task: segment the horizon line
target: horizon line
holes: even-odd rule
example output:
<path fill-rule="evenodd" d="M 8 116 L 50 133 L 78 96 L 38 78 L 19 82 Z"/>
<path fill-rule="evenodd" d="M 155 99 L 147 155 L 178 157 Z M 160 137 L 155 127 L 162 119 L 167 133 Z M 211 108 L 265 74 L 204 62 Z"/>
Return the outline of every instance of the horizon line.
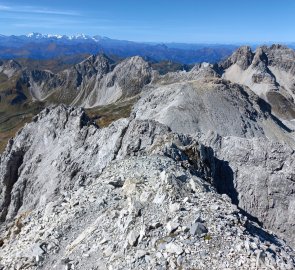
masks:
<path fill-rule="evenodd" d="M 177 44 L 196 45 L 200 44 L 209 45 L 241 45 L 245 44 L 254 45 L 260 45 L 281 44 L 286 45 L 295 43 L 295 41 L 227 41 L 223 42 L 217 41 L 156 41 L 138 40 L 134 40 L 115 38 L 104 36 L 97 34 L 93 35 L 81 33 L 73 34 L 56 34 L 36 32 L 29 32 L 31 33 L 5 35 L 0 33 L 0 37 L 9 37 L 14 36 L 18 37 L 23 36 L 27 36 L 27 38 L 29 34 L 39 34 L 45 36 L 47 35 L 52 37 L 59 36 L 64 36 L 69 37 L 85 35 L 91 38 L 98 36 L 114 40 L 125 41 L 133 42 L 138 43 L 144 43 L 169 44 Z"/>

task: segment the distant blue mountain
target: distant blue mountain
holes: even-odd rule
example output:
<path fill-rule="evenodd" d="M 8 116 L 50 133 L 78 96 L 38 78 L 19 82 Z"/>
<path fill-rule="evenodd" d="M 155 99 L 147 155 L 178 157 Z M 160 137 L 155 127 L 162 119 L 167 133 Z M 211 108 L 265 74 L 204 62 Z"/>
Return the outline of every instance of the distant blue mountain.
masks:
<path fill-rule="evenodd" d="M 168 60 L 185 64 L 191 64 L 199 62 L 217 62 L 229 56 L 238 46 L 234 45 L 210 44 L 195 44 L 173 43 L 159 44 L 127 41 L 123 40 L 117 40 L 99 36 L 88 36 L 83 34 L 74 36 L 58 35 L 45 35 L 37 33 L 30 33 L 32 34 L 16 36 L 15 35 L 9 36 L 0 35 L 0 58 L 5 59 L 27 58 L 36 59 L 47 59 L 78 54 L 91 54 L 104 53 L 110 55 L 116 55 L 120 57 L 126 57 L 138 55 L 154 61 Z"/>

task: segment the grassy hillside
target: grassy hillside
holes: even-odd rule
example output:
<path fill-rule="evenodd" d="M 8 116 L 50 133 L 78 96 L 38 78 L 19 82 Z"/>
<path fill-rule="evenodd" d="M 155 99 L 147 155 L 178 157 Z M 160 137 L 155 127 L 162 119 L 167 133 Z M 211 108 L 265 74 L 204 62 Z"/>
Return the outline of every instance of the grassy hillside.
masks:
<path fill-rule="evenodd" d="M 109 105 L 96 107 L 91 109 L 85 109 L 87 114 L 98 126 L 102 128 L 107 126 L 113 122 L 121 118 L 126 118 L 130 116 L 131 111 L 134 104 L 138 99 L 138 97 L 133 97 L 133 98 L 126 100 L 117 102 Z"/>
<path fill-rule="evenodd" d="M 8 140 L 15 135 L 18 130 L 23 127 L 25 123 L 30 122 L 32 117 L 42 110 L 45 104 L 38 102 L 33 102 L 30 97 L 29 91 L 26 85 L 21 84 L 19 80 L 21 74 L 17 73 L 13 77 L 9 78 L 4 74 L 0 72 L 0 154 L 5 148 Z"/>
<path fill-rule="evenodd" d="M 39 103 L 28 103 L 20 106 L 12 107 L 8 109 L 4 109 L 1 105 L 0 110 L 0 153 L 2 153 L 6 147 L 7 143 L 10 138 L 14 137 L 15 133 L 25 125 L 25 123 L 31 122 L 32 117 L 38 113 L 43 109 L 43 104 Z"/>
<path fill-rule="evenodd" d="M 79 63 L 91 55 L 87 54 L 79 54 L 77 55 L 73 55 L 65 56 L 49 59 L 34 59 L 24 58 L 16 59 L 17 62 L 21 64 L 21 66 L 27 67 L 28 69 L 49 70 L 53 72 L 53 73 L 57 73 L 74 65 Z"/>

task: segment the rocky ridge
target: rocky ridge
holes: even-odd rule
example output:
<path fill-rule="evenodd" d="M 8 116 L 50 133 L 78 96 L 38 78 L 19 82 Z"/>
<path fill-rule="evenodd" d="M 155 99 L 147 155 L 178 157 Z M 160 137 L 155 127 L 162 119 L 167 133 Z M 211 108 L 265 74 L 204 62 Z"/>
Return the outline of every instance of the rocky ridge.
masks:
<path fill-rule="evenodd" d="M 5 61 L 1 61 L 0 59 L 0 73 L 2 72 L 9 78 L 10 78 L 16 73 L 21 70 L 21 67 L 19 63 L 13 60 Z"/>
<path fill-rule="evenodd" d="M 222 136 L 232 136 L 249 138 L 260 137 L 266 137 L 276 141 L 284 141 L 294 145 L 293 136 L 289 129 L 281 123 L 271 112 L 266 103 L 246 87 L 218 78 L 206 77 L 200 76 L 192 76 L 190 80 L 186 80 L 175 83 L 170 83 L 166 85 L 160 84 L 151 87 L 142 93 L 141 98 L 135 105 L 134 109 L 137 119 L 153 119 L 172 128 L 173 131 L 194 135 L 199 132 L 206 133 L 210 131 L 215 131 Z"/>
<path fill-rule="evenodd" d="M 106 246 L 107 254 L 117 254 L 111 258 L 99 257 L 97 268 L 144 268 L 151 264 L 153 269 L 178 268 L 191 269 L 197 257 L 201 269 L 241 268 L 248 269 L 294 269 L 294 252 L 266 228 L 271 230 L 294 247 L 294 200 L 294 131 L 292 134 L 292 112 L 282 118 L 269 98 L 269 93 L 278 93 L 293 102 L 277 79 L 269 70 L 278 65 L 282 71 L 292 73 L 292 52 L 286 53 L 286 48 L 274 46 L 258 48 L 254 54 L 248 47 L 240 48 L 231 58 L 219 65 L 201 64 L 196 66 L 189 72 L 182 71 L 160 75 L 153 71 L 139 58 L 130 59 L 121 66 L 103 65 L 102 71 L 103 75 L 96 79 L 98 61 L 93 57 L 75 69 L 86 78 L 84 85 L 103 84 L 102 89 L 108 89 L 108 95 L 99 96 L 100 91 L 92 92 L 94 101 L 111 99 L 119 93 L 140 94 L 140 99 L 135 105 L 130 118 L 117 121 L 107 128 L 101 129 L 91 123 L 83 109 L 75 109 L 62 106 L 45 110 L 11 140 L 0 160 L 0 189 L 1 228 L 5 255 L 2 263 L 7 267 L 49 268 L 53 266 L 60 268 L 91 269 L 99 255 L 89 255 L 87 243 L 96 243 L 102 230 L 118 242 Z M 78 222 L 76 226 L 71 216 L 67 216 L 71 204 L 59 210 L 64 214 L 65 228 L 56 224 L 62 219 L 58 212 L 50 224 L 42 219 L 44 209 L 52 202 L 68 203 L 74 195 L 76 202 L 84 196 L 100 198 L 107 192 L 112 195 L 106 199 L 115 215 L 106 214 L 87 200 L 82 203 L 88 206 L 80 207 L 80 203 L 72 202 L 82 220 L 89 220 L 88 231 Z M 47 251 L 46 233 L 37 254 L 32 246 L 33 239 L 46 225 L 63 233 L 53 241 L 58 247 L 51 253 Z M 126 213 L 120 211 L 134 199 L 142 206 L 134 219 L 129 222 L 126 230 L 120 231 L 112 222 Z M 148 227 L 153 214 L 161 220 L 156 237 L 170 236 L 160 251 L 149 244 L 152 237 L 149 232 L 136 227 Z M 226 224 L 234 216 L 234 224 L 242 228 L 243 236 L 234 225 L 228 239 L 237 244 L 237 248 L 228 253 L 229 246 L 223 238 L 224 229 L 219 230 L 220 218 L 215 219 L 211 206 L 215 209 L 219 216 L 225 215 Z M 257 88 L 230 82 L 228 76 L 238 68 L 244 75 L 253 72 L 251 79 Z M 156 187 L 163 191 L 163 199 L 156 208 L 142 199 L 142 193 L 153 194 L 147 199 L 158 197 Z M 193 246 L 199 241 L 209 244 L 209 254 Z M 199 221 L 193 220 L 200 201 L 205 213 L 201 212 Z M 220 258 L 212 244 L 227 247 Z M 139 250 L 146 254 L 135 261 L 131 259 Z M 94 221 L 94 217 L 110 226 L 104 229 Z M 197 240 L 192 232 L 201 229 L 205 230 Z M 75 101 L 87 100 L 87 94 L 85 90 Z M 191 178 L 199 187 L 198 192 L 193 192 Z M 254 243 L 254 249 L 249 253 L 248 243 Z M 260 90 L 263 85 L 267 86 L 264 96 Z M 211 205 L 211 201 L 205 198 L 211 198 L 220 208 Z M 77 247 L 86 239 L 82 251 Z M 193 201 L 191 209 L 186 205 L 187 201 Z M 177 209 L 170 212 L 170 202 Z M 74 244 L 72 254 L 66 251 Z M 130 255 L 130 260 L 121 259 L 126 255 Z M 194 242 L 182 242 L 188 237 Z M 62 239 L 62 245 L 57 244 L 57 239 Z M 99 227 L 95 236 L 93 227 Z M 274 54 L 274 50 L 279 50 L 278 57 Z M 18 267 L 15 263 L 15 257 L 20 263 Z M 97 208 L 97 215 L 90 211 Z M 191 249 L 188 254 L 183 247 Z M 27 228 L 22 235 L 22 226 Z M 24 252 L 18 253 L 17 246 Z M 124 247 L 123 253 L 117 247 Z M 125 77 L 125 72 L 132 75 Z M 101 247 L 94 247 L 95 252 Z M 235 254 L 231 259 L 229 253 Z"/>
<path fill-rule="evenodd" d="M 243 215 L 231 201 L 227 195 L 219 195 L 210 183 L 214 182 L 214 173 L 215 163 L 212 151 L 189 136 L 174 133 L 166 126 L 151 120 L 123 119 L 115 122 L 107 128 L 101 129 L 90 123 L 82 109 L 76 109 L 61 106 L 45 110 L 19 132 L 15 139 L 11 141 L 1 159 L 1 196 L 2 220 L 6 220 L 1 226 L 1 263 L 3 269 L 174 269 L 181 267 L 185 269 L 223 269 L 228 268 L 251 269 L 294 269 L 294 256 L 291 249 L 273 234 L 266 231 Z"/>
<path fill-rule="evenodd" d="M 114 102 L 120 99 L 131 97 L 139 93 L 143 87 L 151 81 L 153 73 L 151 68 L 148 63 L 144 61 L 141 57 L 131 57 L 114 66 L 113 61 L 103 55 L 91 56 L 87 59 L 71 68 L 55 74 L 49 71 L 42 71 L 36 70 L 30 71 L 26 71 L 23 76 L 23 80 L 28 83 L 31 94 L 38 101 L 51 100 L 51 102 L 78 105 L 88 108 L 100 105 L 106 105 Z"/>
<path fill-rule="evenodd" d="M 294 72 L 295 68 L 294 64 L 295 54 L 294 50 L 280 45 L 274 45 L 270 47 L 265 46 L 259 47 L 253 53 L 250 47 L 242 47 L 236 51 L 233 55 L 223 62 L 220 66 L 224 70 L 223 77 L 233 82 L 245 85 L 270 104 L 274 114 L 283 120 L 291 120 L 295 118 L 295 110 L 294 99 L 295 95 L 294 80 Z"/>

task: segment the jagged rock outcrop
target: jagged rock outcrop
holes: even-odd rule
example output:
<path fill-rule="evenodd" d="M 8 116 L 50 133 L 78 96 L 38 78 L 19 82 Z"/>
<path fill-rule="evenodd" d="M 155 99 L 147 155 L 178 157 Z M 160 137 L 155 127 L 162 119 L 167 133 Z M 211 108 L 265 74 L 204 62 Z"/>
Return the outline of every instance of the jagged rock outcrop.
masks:
<path fill-rule="evenodd" d="M 152 69 L 149 64 L 140 57 L 136 56 L 137 57 L 132 57 L 123 61 L 116 66 L 113 71 L 109 73 L 100 81 L 96 81 L 93 91 L 89 95 L 86 100 L 82 103 L 84 107 L 88 108 L 111 103 L 116 101 L 121 98 L 126 98 L 131 97 L 137 95 L 141 91 L 144 86 L 148 84 L 152 81 L 153 73 Z"/>
<path fill-rule="evenodd" d="M 189 160 L 187 152 L 195 153 L 196 157 L 190 157 L 199 173 L 204 170 L 203 177 L 210 177 L 205 171 L 205 165 L 197 166 L 201 161 L 196 160 L 202 155 L 195 149 L 188 148 L 194 142 L 189 137 L 172 134 L 169 128 L 153 121 L 140 121 L 134 120 L 130 124 L 129 120 L 124 119 L 116 122 L 106 129 L 100 129 L 91 123 L 82 109 L 68 109 L 62 105 L 54 109 L 47 109 L 43 111 L 14 138 L 9 143 L 6 150 L 1 157 L 1 175 L 0 180 L 2 188 L 0 198 L 1 219 L 8 221 L 14 218 L 18 211 L 26 212 L 34 207 L 54 198 L 55 194 L 71 187 L 78 178 L 85 179 L 86 175 L 90 180 L 97 176 L 112 159 L 142 154 L 148 154 L 151 147 L 160 152 L 160 146 L 169 148 L 162 154 L 184 162 Z"/>
<path fill-rule="evenodd" d="M 295 81 L 294 77 L 295 67 L 295 51 L 281 45 L 274 45 L 270 47 L 265 46 L 259 47 L 253 53 L 250 47 L 243 47 L 239 49 L 229 58 L 220 64 L 220 66 L 224 71 L 223 77 L 233 82 L 245 85 L 266 101 L 271 105 L 273 114 L 274 114 L 281 119 L 286 121 L 286 124 L 294 129 L 294 124 L 289 121 L 295 118 L 295 106 L 294 102 L 295 94 Z"/>
<path fill-rule="evenodd" d="M 295 75 L 295 66 L 294 62 L 295 54 L 294 50 L 287 47 L 283 45 L 275 44 L 269 47 L 263 47 L 263 48 L 266 53 L 268 58 L 268 62 L 270 67 L 275 67 L 281 70 L 289 73 L 293 75 Z"/>
<path fill-rule="evenodd" d="M 78 105 L 82 105 L 88 108 L 112 103 L 118 100 L 134 96 L 140 92 L 144 86 L 150 83 L 152 79 L 153 72 L 149 64 L 140 57 L 137 56 L 125 59 L 114 67 L 114 62 L 102 54 L 97 56 L 91 56 L 82 62 L 71 68 L 55 74 L 49 71 L 41 71 L 37 70 L 29 71 L 25 71 L 23 77 L 23 81 L 28 82 L 32 97 L 37 100 Z"/>
<path fill-rule="evenodd" d="M 69 104 L 83 92 L 87 95 L 92 89 L 94 87 L 95 81 L 99 80 L 110 71 L 112 62 L 105 55 L 100 55 L 96 56 L 90 56 L 85 60 L 71 68 L 67 69 L 56 74 L 46 70 L 25 70 L 23 76 L 23 81 L 26 81 L 30 87 L 31 95 L 38 100 L 44 100 L 48 99 L 54 101 L 63 102 Z"/>
<path fill-rule="evenodd" d="M 14 60 L 2 61 L 0 59 L 0 73 L 2 73 L 6 75 L 9 78 L 13 77 L 14 75 L 20 71 L 21 71 L 22 67 L 21 66 L 18 62 Z"/>
<path fill-rule="evenodd" d="M 3 269 L 168 269 L 174 268 L 193 269 L 223 269 L 228 268 L 251 269 L 294 269 L 294 258 L 291 249 L 275 236 L 243 216 L 226 195 L 218 195 L 211 184 L 215 166 L 213 152 L 189 136 L 174 133 L 166 126 L 151 120 L 123 119 L 115 122 L 107 128 L 100 129 L 91 123 L 82 109 L 59 107 L 44 110 L 33 122 L 25 126 L 9 144 L 0 161 L 1 177 L 1 207 L 6 206 L 6 212 L 2 212 L 1 235 L 1 254 L 0 263 Z M 6 202 L 2 194 L 12 194 Z"/>
<path fill-rule="evenodd" d="M 235 64 L 237 64 L 241 69 L 246 70 L 251 64 L 253 60 L 254 56 L 254 55 L 250 47 L 248 46 L 242 46 L 233 53 L 232 55 L 222 62 L 221 66 L 223 69 L 227 69 L 228 68 Z"/>
<path fill-rule="evenodd" d="M 46 203 L 47 199 L 53 198 L 55 193 L 58 193 L 67 188 L 74 183 L 73 179 L 78 177 L 85 178 L 84 172 L 95 176 L 105 167 L 107 163 L 113 159 L 116 151 L 116 144 L 119 139 L 121 134 L 126 127 L 128 122 L 125 120 L 120 121 L 108 129 L 98 129 L 94 126 L 87 126 L 88 120 L 83 110 L 68 110 L 64 107 L 60 106 L 53 110 L 47 109 L 37 116 L 35 120 L 39 124 L 32 123 L 26 126 L 15 139 L 10 141 L 9 145 L 1 157 L 1 173 L 0 180 L 2 184 L 0 200 L 1 218 L 5 220 L 12 220 L 20 209 L 25 212 L 40 204 Z M 80 169 L 83 165 L 84 170 Z M 97 157 L 99 147 L 100 149 L 99 153 Z"/>
<path fill-rule="evenodd" d="M 163 75 L 155 74 L 153 81 L 153 84 L 160 85 L 166 85 L 176 83 L 184 82 L 192 80 L 196 80 L 208 78 L 210 79 L 214 78 L 218 78 L 221 77 L 222 72 L 219 68 L 217 64 L 201 63 L 202 64 L 197 64 L 189 71 L 184 71 L 186 70 L 175 72 L 168 72 L 167 74 Z"/>

